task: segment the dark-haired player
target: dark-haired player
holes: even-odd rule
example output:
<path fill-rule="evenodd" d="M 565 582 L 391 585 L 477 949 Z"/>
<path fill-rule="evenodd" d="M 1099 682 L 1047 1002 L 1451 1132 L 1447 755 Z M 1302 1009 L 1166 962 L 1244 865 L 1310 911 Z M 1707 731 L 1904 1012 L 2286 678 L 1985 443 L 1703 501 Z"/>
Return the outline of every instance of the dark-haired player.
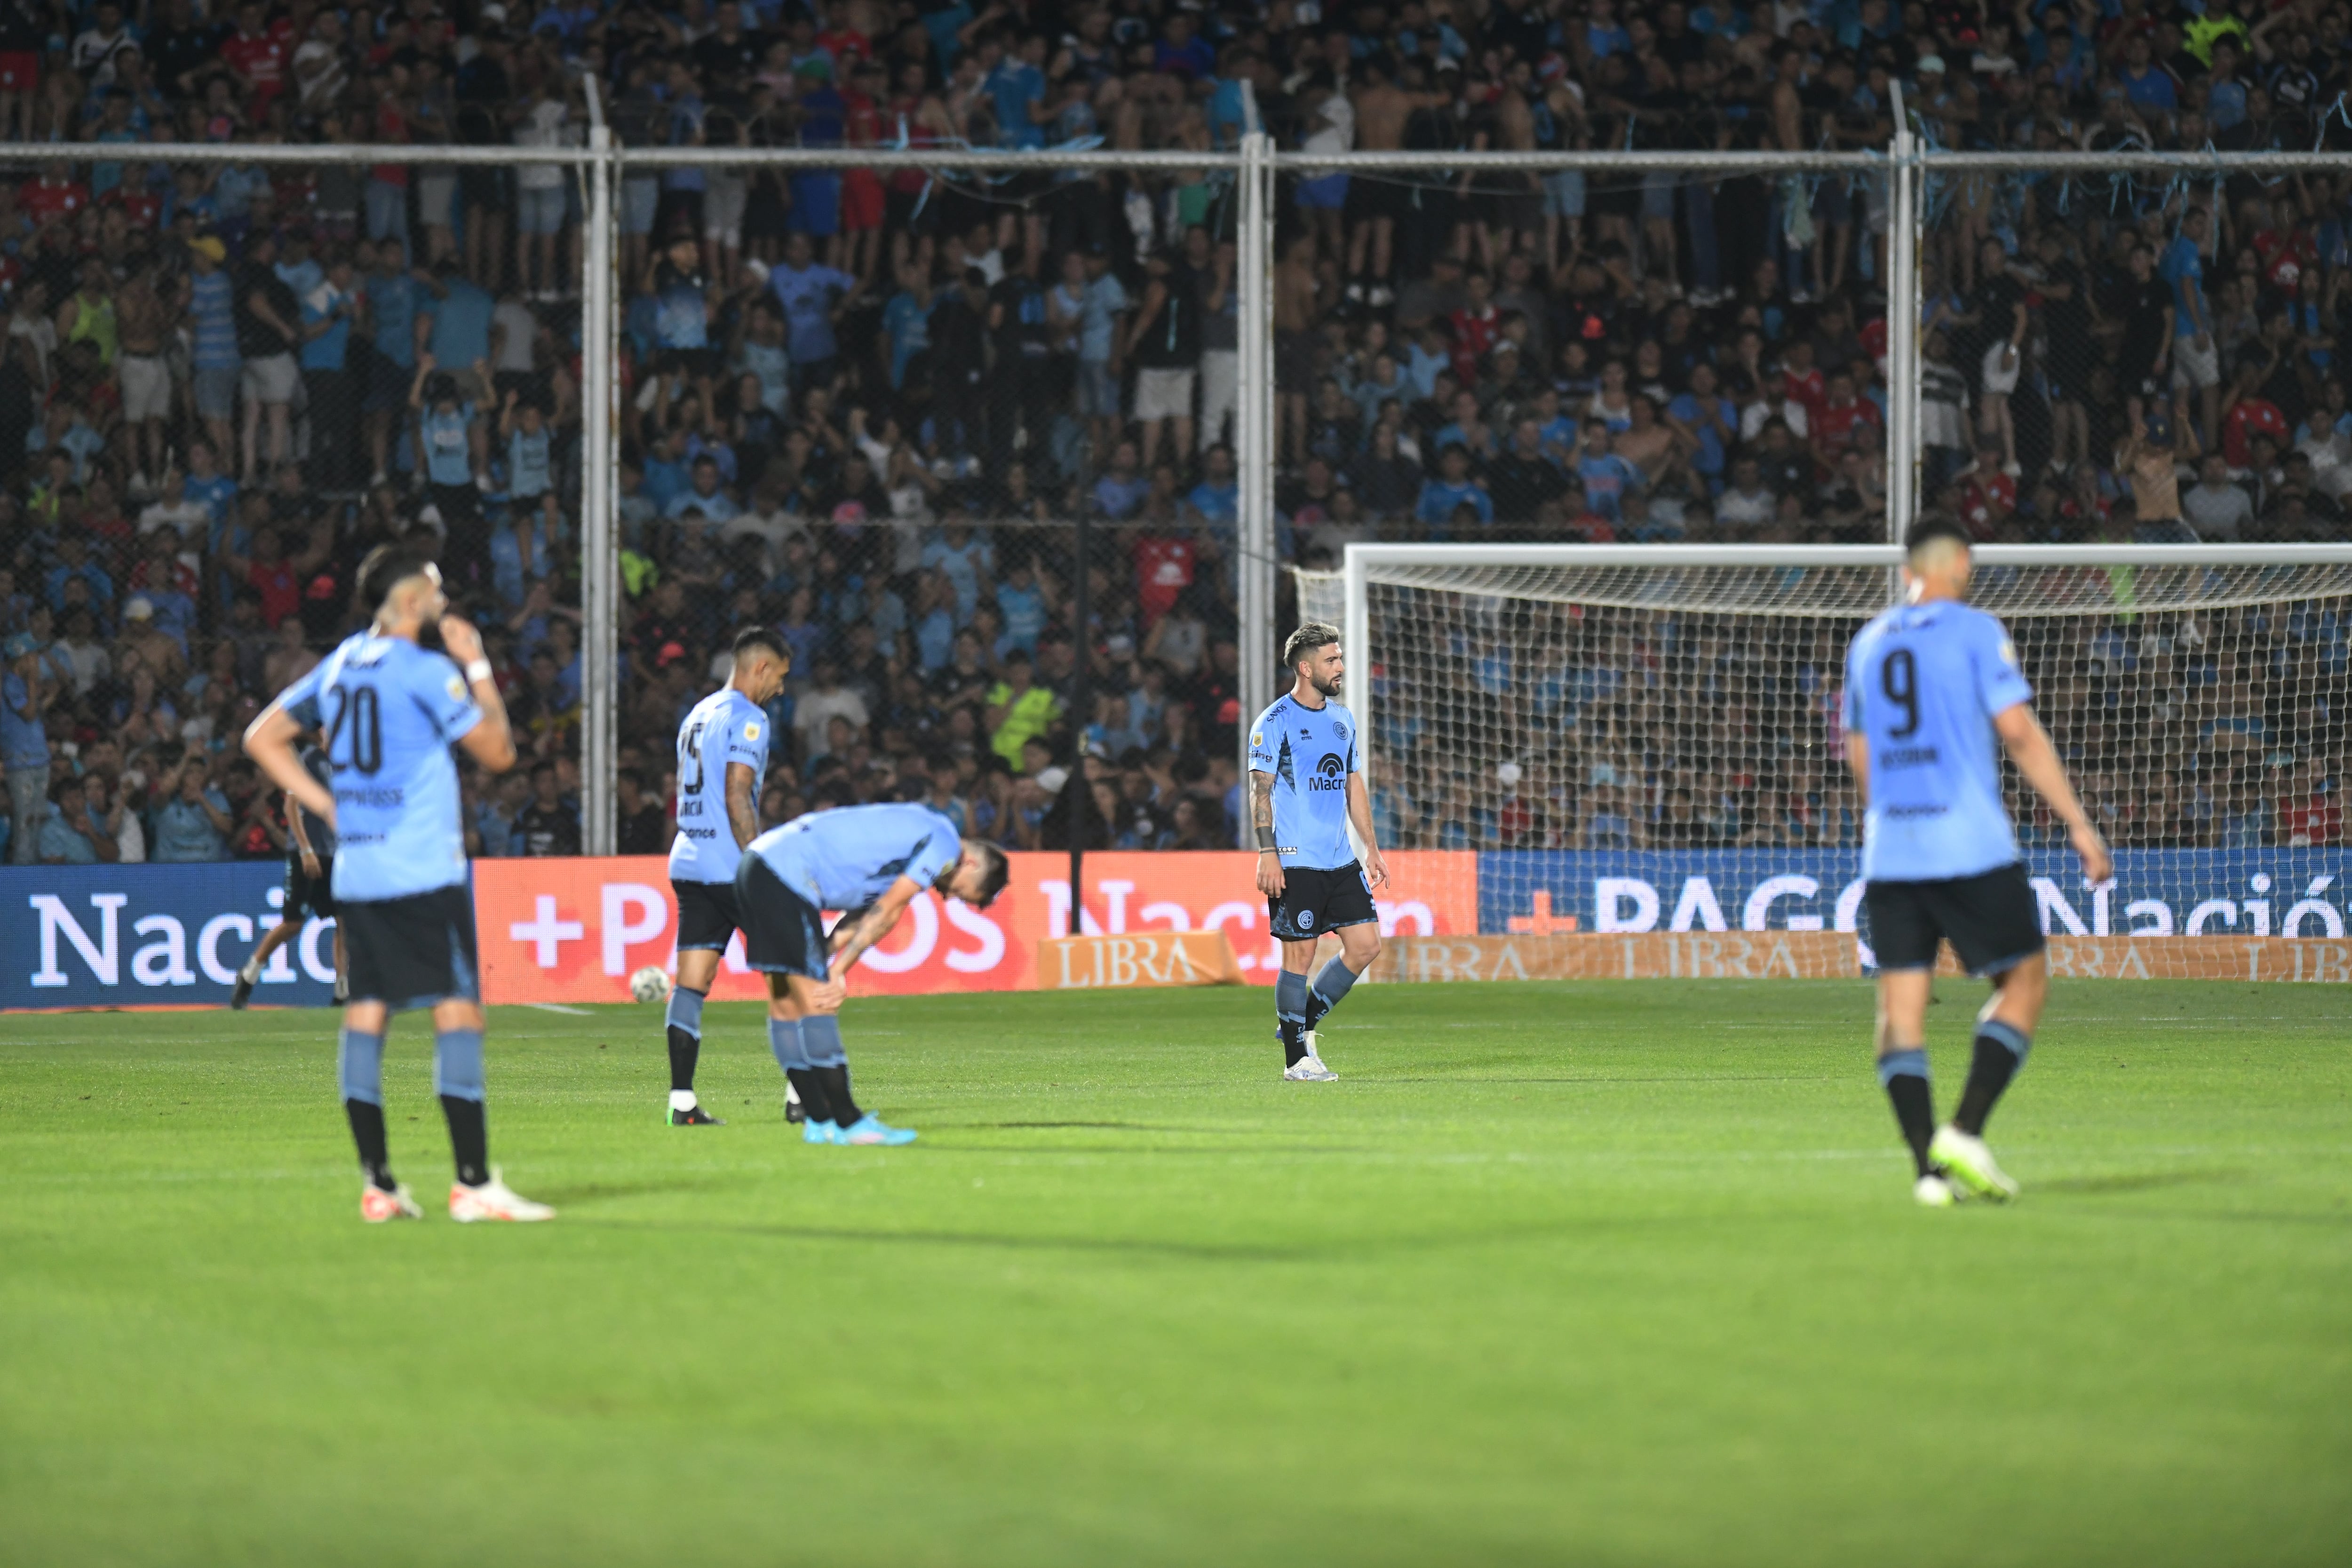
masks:
<path fill-rule="evenodd" d="M 429 1007 L 435 1025 L 435 1082 L 451 1137 L 457 1169 L 448 1210 L 456 1220 L 544 1221 L 554 1211 L 513 1194 L 487 1159 L 483 1034 L 474 923 L 453 745 L 493 773 L 510 768 L 517 757 L 503 706 L 477 629 L 447 610 L 437 569 L 420 553 L 384 545 L 362 563 L 359 586 L 374 621 L 279 695 L 246 731 L 245 748 L 265 773 L 304 808 L 333 824 L 340 838 L 331 880 L 351 963 L 340 1053 L 342 1098 L 364 1173 L 361 1216 L 371 1223 L 421 1216 L 423 1211 L 390 1171 L 380 1071 L 388 1018 L 395 1011 Z M 302 767 L 294 742 L 310 729 L 325 731 L 332 793 Z M 446 655 L 419 646 L 425 626 L 436 625 Z"/>
<path fill-rule="evenodd" d="M 337 921 L 333 940 L 334 973 L 333 1002 L 339 1005 L 346 1002 L 346 947 L 332 893 L 331 876 L 336 839 L 333 824 L 305 810 L 290 794 L 283 798 L 289 837 L 287 872 L 278 922 L 263 937 L 236 975 L 229 1005 L 234 1010 L 245 1009 L 268 960 L 279 948 L 299 936 L 308 918 Z M 302 737 L 298 757 L 306 770 L 323 785 L 331 786 L 332 770 L 324 752 L 307 735 Z"/>
<path fill-rule="evenodd" d="M 1877 1068 L 1916 1163 L 1915 1198 L 1925 1206 L 1948 1206 L 1963 1190 L 2003 1201 L 2019 1190 L 1981 1141 L 1985 1120 L 2027 1055 L 2048 987 L 2039 910 L 2000 793 L 2000 748 L 2063 823 L 2092 881 L 2112 876 L 2110 852 L 2085 814 L 2030 704 L 2032 693 L 2000 621 L 1964 604 L 1973 569 L 1969 535 L 1954 520 L 1924 518 L 1908 533 L 1905 603 L 1868 623 L 1846 655 L 1845 752 L 1866 805 L 1864 895 L 1879 974 Z M 1990 979 L 1994 993 L 1977 1020 L 1971 1068 L 1951 1122 L 1935 1128 L 1924 1033 L 1933 969 L 1941 942 L 1949 940 L 1968 973 Z"/>
<path fill-rule="evenodd" d="M 963 839 L 948 820 L 920 804 L 876 804 L 811 813 L 760 836 L 745 848 L 736 876 L 737 904 L 749 965 L 768 975 L 771 1047 L 805 1112 L 804 1141 L 814 1143 L 898 1145 L 914 1140 L 913 1131 L 889 1126 L 855 1103 L 838 1021 L 848 972 L 867 949 L 888 933 L 908 904 L 927 889 L 984 909 L 1003 888 L 1010 869 L 1003 852 L 992 843 Z M 822 924 L 823 910 L 848 910 L 828 940 Z"/>
<path fill-rule="evenodd" d="M 665 1022 L 671 1078 L 667 1119 L 675 1126 L 719 1124 L 698 1102 L 693 1085 L 701 1039 L 702 1009 L 723 952 L 739 927 L 734 879 L 741 853 L 761 833 L 758 801 L 772 738 L 765 705 L 780 692 L 792 664 L 789 649 L 776 632 L 756 626 L 739 633 L 732 645 L 733 663 L 728 683 L 690 710 L 677 733 L 677 832 L 669 852 L 669 870 L 678 910 L 677 974 Z"/>
<path fill-rule="evenodd" d="M 1295 675 L 1294 688 L 1258 716 L 1250 734 L 1250 797 L 1258 890 L 1267 898 L 1270 927 L 1284 949 L 1276 986 L 1277 1034 L 1284 1049 L 1287 1081 L 1331 1081 L 1337 1078 L 1320 1060 L 1317 1031 L 1322 1020 L 1376 958 L 1381 945 L 1373 892 L 1389 876 L 1375 837 L 1354 717 L 1337 699 L 1343 685 L 1344 661 L 1337 628 L 1311 622 L 1301 625 L 1286 642 L 1283 658 Z M 1325 931 L 1337 932 L 1342 949 L 1309 981 L 1318 940 Z M 1364 848 L 1360 863 L 1349 839 L 1350 821 Z"/>

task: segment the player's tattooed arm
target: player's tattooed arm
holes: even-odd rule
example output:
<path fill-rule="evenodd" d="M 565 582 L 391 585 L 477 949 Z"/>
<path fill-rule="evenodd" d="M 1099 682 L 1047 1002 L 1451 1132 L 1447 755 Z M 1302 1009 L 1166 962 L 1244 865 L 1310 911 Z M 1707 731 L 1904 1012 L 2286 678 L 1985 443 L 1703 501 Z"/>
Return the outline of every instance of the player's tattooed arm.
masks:
<path fill-rule="evenodd" d="M 740 848 L 748 847 L 760 834 L 761 828 L 755 796 L 754 769 L 745 763 L 730 763 L 727 765 L 726 805 L 729 822 Z"/>
<path fill-rule="evenodd" d="M 866 950 L 887 935 L 909 903 L 924 889 L 910 878 L 899 876 L 877 901 L 857 917 L 845 944 L 836 942 L 829 967 L 833 980 L 839 982 Z"/>
<path fill-rule="evenodd" d="M 1274 779 L 1272 774 L 1253 770 L 1249 775 L 1250 808 L 1253 841 L 1257 854 L 1255 880 L 1259 892 L 1269 899 L 1279 899 L 1285 887 L 1285 876 L 1275 835 L 1272 794 Z"/>

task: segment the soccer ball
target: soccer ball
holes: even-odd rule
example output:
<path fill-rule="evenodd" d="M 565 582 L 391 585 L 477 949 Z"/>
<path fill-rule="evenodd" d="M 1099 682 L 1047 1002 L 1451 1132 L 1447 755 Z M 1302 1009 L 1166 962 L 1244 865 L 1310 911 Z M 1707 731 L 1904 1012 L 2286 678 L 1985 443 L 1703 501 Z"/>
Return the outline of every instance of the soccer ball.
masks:
<path fill-rule="evenodd" d="M 646 966 L 634 973 L 630 979 L 630 990 L 634 998 L 640 1003 L 653 1003 L 666 1001 L 670 994 L 671 984 L 667 973 L 659 966 Z"/>

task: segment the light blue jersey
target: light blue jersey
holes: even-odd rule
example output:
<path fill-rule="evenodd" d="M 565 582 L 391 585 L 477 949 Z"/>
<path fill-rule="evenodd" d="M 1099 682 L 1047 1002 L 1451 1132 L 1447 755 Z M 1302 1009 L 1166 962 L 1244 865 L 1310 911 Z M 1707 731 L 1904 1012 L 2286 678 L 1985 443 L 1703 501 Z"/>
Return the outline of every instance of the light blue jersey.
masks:
<path fill-rule="evenodd" d="M 803 816 L 757 837 L 748 850 L 764 861 L 785 885 L 820 910 L 851 911 L 876 902 L 901 875 L 928 889 L 961 857 L 961 838 L 951 822 L 920 804 L 881 804 L 838 808 Z"/>
<path fill-rule="evenodd" d="M 1846 664 L 1844 726 L 1868 740 L 1868 796 L 1863 869 L 1866 879 L 1898 881 L 1935 880 L 1977 876 L 2021 858 L 2001 794 L 1995 716 L 2032 699 L 2032 688 L 2018 668 L 2013 647 L 1999 619 L 1960 603 L 1941 600 L 1889 609 L 1867 625 L 1850 646 Z"/>
<path fill-rule="evenodd" d="M 1286 694 L 1264 711 L 1251 728 L 1249 763 L 1251 772 L 1270 773 L 1275 780 L 1272 795 L 1275 837 L 1284 866 L 1322 869 L 1342 868 L 1358 859 L 1347 830 L 1348 779 L 1361 769 L 1355 721 L 1347 707 L 1330 700 L 1318 710 L 1307 708 Z"/>
<path fill-rule="evenodd" d="M 300 725 L 326 730 L 337 812 L 333 889 L 338 900 L 379 902 L 464 883 L 467 876 L 457 774 L 449 749 L 477 726 L 483 717 L 458 667 L 447 657 L 402 638 L 363 633 L 347 639 L 328 658 L 286 689 L 278 701 Z"/>
<path fill-rule="evenodd" d="M 669 873 L 672 882 L 731 883 L 742 853 L 728 818 L 726 776 L 730 764 L 741 763 L 752 769 L 755 801 L 764 773 L 771 740 L 771 721 L 762 709 L 731 685 L 701 700 L 685 718 L 677 739 L 677 831 L 670 850 Z"/>

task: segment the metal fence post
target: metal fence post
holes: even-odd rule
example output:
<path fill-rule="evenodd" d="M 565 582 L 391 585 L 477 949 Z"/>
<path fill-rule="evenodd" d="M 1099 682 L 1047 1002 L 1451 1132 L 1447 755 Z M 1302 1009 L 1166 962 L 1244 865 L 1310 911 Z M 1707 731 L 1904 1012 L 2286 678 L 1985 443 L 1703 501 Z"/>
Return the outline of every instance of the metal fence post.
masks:
<path fill-rule="evenodd" d="M 583 621 L 583 845 L 587 855 L 608 856 L 616 850 L 617 805 L 618 647 L 620 607 L 614 437 L 617 380 L 613 238 L 615 148 L 592 86 L 590 107 L 594 121 L 589 133 L 587 226 L 583 253 L 582 336 L 583 412 L 581 526 Z"/>
<path fill-rule="evenodd" d="M 1273 700 L 1275 685 L 1276 571 L 1274 518 L 1276 390 L 1274 384 L 1272 300 L 1274 163 L 1272 140 L 1262 132 L 1243 138 L 1237 247 L 1239 378 L 1237 403 L 1238 548 L 1236 552 L 1240 716 L 1236 762 L 1242 782 L 1247 782 L 1249 722 Z"/>
<path fill-rule="evenodd" d="M 1900 542 L 1918 510 L 1920 478 L 1920 284 L 1918 267 L 1921 171 L 1900 85 L 1894 89 L 1895 130 L 1890 152 L 1886 304 L 1887 348 L 1886 524 L 1889 542 Z"/>

